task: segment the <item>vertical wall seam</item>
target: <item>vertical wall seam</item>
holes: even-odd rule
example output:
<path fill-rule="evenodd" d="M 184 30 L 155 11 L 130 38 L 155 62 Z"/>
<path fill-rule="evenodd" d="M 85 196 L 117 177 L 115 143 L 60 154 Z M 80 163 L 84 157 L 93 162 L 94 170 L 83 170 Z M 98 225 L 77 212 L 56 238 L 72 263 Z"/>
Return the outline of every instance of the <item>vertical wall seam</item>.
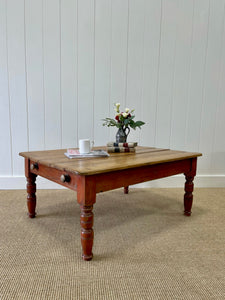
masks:
<path fill-rule="evenodd" d="M 43 75 L 43 105 L 44 123 L 43 125 L 44 129 L 44 149 L 46 149 L 46 113 L 45 92 L 45 65 L 44 48 L 44 0 L 42 0 L 42 57 Z"/>
<path fill-rule="evenodd" d="M 10 91 L 9 74 L 9 65 L 8 44 L 8 11 L 7 0 L 5 0 L 5 4 L 6 12 L 5 10 L 6 20 L 6 47 L 7 63 L 6 61 L 7 66 L 7 70 L 8 90 L 8 94 L 9 112 L 8 110 L 9 116 L 9 125 L 10 143 L 10 148 L 11 166 L 11 174 L 13 177 L 13 161 L 12 146 L 13 148 L 12 141 L 12 128 L 11 111 L 11 98 Z"/>
<path fill-rule="evenodd" d="M 208 50 L 208 41 L 209 29 L 210 11 L 210 0 L 209 1 L 209 9 L 208 16 L 207 33 L 206 47 L 205 51 L 204 68 L 203 75 L 202 92 L 201 110 L 200 117 L 200 121 L 199 136 L 198 147 L 197 151 L 200 151 L 200 149 L 201 133 L 202 129 L 203 109 L 204 102 L 205 91 L 206 71 L 206 65 Z"/>
<path fill-rule="evenodd" d="M 158 66 L 157 75 L 156 92 L 156 98 L 155 115 L 155 128 L 154 141 L 154 145 L 156 145 L 157 126 L 157 120 L 158 106 L 158 102 L 159 86 L 159 74 L 160 64 L 161 48 L 161 41 L 162 25 L 162 8 L 163 4 L 162 1 L 164 0 L 161 0 L 161 8 L 160 23 L 159 40 L 158 58 Z"/>
<path fill-rule="evenodd" d="M 63 111 L 62 94 L 62 26 L 61 19 L 62 21 L 61 14 L 61 0 L 59 0 L 59 48 L 60 56 L 59 54 L 60 64 L 59 62 L 60 87 L 59 86 L 60 90 L 60 146 L 62 149 L 63 133 Z"/>
<path fill-rule="evenodd" d="M 27 73 L 27 53 L 26 36 L 26 0 L 24 0 L 24 48 L 25 54 L 24 52 L 25 66 L 24 65 L 25 73 L 25 82 L 26 88 L 25 86 L 26 94 L 26 106 L 27 124 L 27 146 L 29 152 L 29 150 L 29 131 L 29 110 L 28 97 L 28 93 L 27 89 L 28 89 L 27 79 L 28 74 Z"/>
<path fill-rule="evenodd" d="M 141 81 L 141 92 L 140 96 L 141 110 L 141 119 L 143 119 L 143 103 L 144 85 L 144 69 L 145 53 L 144 48 L 145 50 L 145 44 L 146 26 L 146 2 L 145 0 L 144 9 L 144 18 L 143 27 L 142 44 L 142 64 Z M 141 142 L 141 131 L 139 131 L 139 145 Z"/>
<path fill-rule="evenodd" d="M 78 66 L 79 62 L 78 60 L 79 56 L 79 49 L 78 44 L 79 36 L 78 38 L 79 32 L 78 28 L 79 24 L 78 19 L 79 13 L 78 15 L 79 4 L 79 0 L 77 0 L 77 8 L 76 6 L 77 12 L 76 10 L 77 17 L 76 15 L 77 19 L 77 35 L 76 37 L 77 41 L 76 39 L 77 47 L 76 45 L 77 49 L 77 55 L 76 60 L 77 66 L 76 64 L 77 72 L 77 79 L 76 77 L 77 83 L 76 81 L 77 89 L 76 93 L 77 99 L 77 104 L 76 102 L 77 106 L 76 119 L 77 125 L 77 146 L 78 144 L 78 140 L 79 138 L 78 133 L 79 135 L 79 130 L 78 125 L 79 127 L 78 117 L 79 101 L 79 83 L 78 85 L 79 81 L 79 64 Z"/>
<path fill-rule="evenodd" d="M 171 147 L 171 140 L 173 129 L 173 114 L 174 98 L 175 80 L 176 63 L 177 45 L 178 28 L 178 24 L 176 24 L 176 32 L 174 50 L 173 67 L 173 72 L 172 81 L 171 86 L 172 84 L 171 91 L 170 108 L 170 131 L 169 144 L 170 149 Z M 179 7 L 180 9 L 180 6 Z"/>
<path fill-rule="evenodd" d="M 110 54 L 110 58 L 109 75 L 109 91 L 108 108 L 108 115 L 110 115 L 111 101 L 112 82 L 112 1 L 114 0 L 111 0 L 111 4 L 110 17 L 110 48 L 109 52 L 110 50 L 109 56 Z M 108 133 L 110 136 L 110 130 L 108 127 Z"/>
<path fill-rule="evenodd" d="M 95 138 L 94 136 L 95 132 L 94 128 L 95 116 L 95 104 L 94 106 L 95 100 L 95 79 L 96 73 L 95 75 L 96 69 L 96 45 L 95 40 L 96 20 L 96 0 L 94 0 L 93 17 L 93 22 L 94 26 L 93 31 L 93 91 L 92 108 L 93 115 L 92 126 L 92 138 L 93 142 Z"/>
<path fill-rule="evenodd" d="M 223 38 L 225 30 L 225 4 L 224 2 L 223 14 L 223 18 L 221 34 L 222 38 L 220 49 L 220 77 L 218 81 L 217 97 L 216 102 L 216 111 L 214 127 L 213 132 L 213 138 L 212 149 L 212 153 L 214 153 L 215 147 L 216 138 L 215 140 L 216 132 L 217 122 L 218 118 L 217 118 L 219 110 L 219 99 L 222 86 L 222 71 L 223 65 L 222 60 Z M 212 170 L 213 164 L 213 159 L 211 155 L 210 168 L 210 170 Z"/>
<path fill-rule="evenodd" d="M 127 94 L 128 78 L 128 58 L 129 50 L 128 52 L 129 48 L 129 27 L 130 19 L 129 21 L 130 17 L 130 5 L 129 0 L 128 1 L 128 10 L 127 27 L 127 44 L 126 63 L 125 80 L 125 86 L 124 103 L 125 108 L 127 105 Z"/>
<path fill-rule="evenodd" d="M 192 25 L 191 38 L 190 55 L 190 60 L 188 74 L 187 91 L 187 99 L 186 112 L 185 129 L 185 150 L 187 146 L 187 141 L 188 123 L 188 117 L 190 109 L 190 82 L 191 72 L 192 58 L 193 44 L 193 40 L 194 22 L 194 18 L 195 4 L 194 0 L 193 1 L 192 20 Z"/>

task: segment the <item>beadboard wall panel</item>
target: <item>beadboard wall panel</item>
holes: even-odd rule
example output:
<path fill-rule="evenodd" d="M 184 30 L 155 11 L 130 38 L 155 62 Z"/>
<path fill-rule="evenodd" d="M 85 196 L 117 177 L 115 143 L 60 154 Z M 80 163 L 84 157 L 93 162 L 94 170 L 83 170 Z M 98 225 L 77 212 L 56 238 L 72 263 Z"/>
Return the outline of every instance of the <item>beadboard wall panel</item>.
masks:
<path fill-rule="evenodd" d="M 110 85 L 109 108 L 109 114 L 105 116 L 111 116 L 115 114 L 113 104 L 119 102 L 121 103 L 121 108 L 124 108 L 126 104 L 126 97 L 127 75 L 128 44 L 129 18 L 129 0 L 119 1 L 121 0 L 111 1 L 112 18 L 111 41 L 111 63 L 110 70 L 111 68 L 110 79 Z M 115 128 L 110 128 L 109 140 L 114 140 L 115 136 Z"/>
<path fill-rule="evenodd" d="M 45 112 L 45 145 L 46 149 L 61 148 L 62 144 L 62 119 L 61 86 L 61 30 L 60 32 L 61 25 L 60 0 L 50 0 L 46 1 L 43 1 L 43 52 L 44 60 L 43 58 L 44 68 L 44 90 Z"/>
<path fill-rule="evenodd" d="M 206 54 L 204 77 L 203 93 L 202 102 L 201 121 L 200 132 L 199 149 L 204 149 L 205 153 L 204 161 L 199 161 L 199 166 L 201 169 L 203 174 L 207 174 L 208 170 L 210 169 L 212 158 L 212 152 L 214 141 L 215 130 L 216 124 L 216 117 L 218 102 L 218 95 L 220 79 L 222 40 L 222 35 L 224 28 L 224 15 L 219 12 L 224 12 L 224 0 L 219 0 L 210 4 L 207 45 Z"/>
<path fill-rule="evenodd" d="M 78 65 L 78 132 L 78 139 L 83 139 L 88 137 L 94 140 L 94 123 L 93 125 L 94 118 L 93 114 L 94 106 L 94 88 L 95 76 L 94 78 L 95 70 L 95 5 L 95 1 L 91 0 L 78 0 Z"/>
<path fill-rule="evenodd" d="M 158 94 L 158 72 L 160 52 L 161 23 L 162 13 L 162 1 L 146 1 L 145 6 L 145 14 L 143 54 L 143 66 L 142 99 L 142 109 L 141 120 L 145 120 L 146 124 L 142 128 L 140 134 L 140 144 L 146 146 L 155 146 L 156 124 L 156 114 Z"/>
<path fill-rule="evenodd" d="M 225 120 L 224 116 L 225 116 L 225 80 L 225 32 L 224 27 L 225 29 L 224 19 L 223 22 L 223 31 L 221 39 L 222 39 L 221 59 L 220 66 L 220 74 L 218 92 L 218 101 L 216 115 L 216 120 L 214 136 L 214 140 L 212 146 L 212 152 L 211 159 L 210 172 L 213 174 L 219 174 L 221 175 L 225 173 L 224 171 L 225 161 L 225 137 L 224 139 Z"/>
<path fill-rule="evenodd" d="M 186 137 L 185 149 L 191 149 L 194 151 L 199 151 L 200 132 L 201 124 L 201 120 L 203 104 L 203 95 L 204 77 L 206 61 L 206 53 L 208 37 L 209 15 L 209 0 L 201 0 L 197 1 L 194 1 L 194 5 L 193 20 L 191 53 L 190 70 L 190 75 L 188 90 L 188 101 L 186 126 L 185 139 Z"/>
<path fill-rule="evenodd" d="M 62 135 L 62 148 L 73 147 L 78 147 L 78 122 L 77 124 L 78 116 L 78 111 L 77 107 L 78 103 L 78 99 L 77 95 L 78 91 L 77 85 L 78 57 L 78 25 L 77 27 L 78 19 L 78 0 L 61 0 L 61 27 L 60 31 L 61 39 L 61 62 L 60 66 L 61 68 L 61 95 Z"/>
<path fill-rule="evenodd" d="M 26 60 L 26 72 L 27 94 L 27 98 L 28 134 L 29 138 L 28 140 L 29 144 L 28 146 L 30 151 L 37 149 L 45 149 L 45 108 L 44 97 L 43 56 L 43 10 L 42 1 L 26 0 L 25 3 L 25 38 Z"/>
<path fill-rule="evenodd" d="M 94 95 L 94 105 L 93 109 L 94 121 L 93 119 L 94 127 L 94 141 L 96 145 L 105 145 L 105 136 L 109 136 L 109 129 L 106 127 L 102 128 L 102 119 L 106 117 L 106 112 L 109 116 L 110 112 L 109 111 L 110 103 L 109 98 L 110 94 L 111 74 L 111 44 L 112 20 L 111 1 L 100 0 L 96 0 L 95 19 L 95 60 L 94 64 L 95 68 Z"/>
<path fill-rule="evenodd" d="M 179 1 L 177 23 L 176 42 L 175 49 L 174 76 L 172 90 L 171 116 L 170 135 L 170 144 L 169 148 L 176 149 L 182 149 L 185 144 L 185 134 L 187 122 L 188 94 L 188 90 L 190 78 L 190 62 L 191 58 L 193 19 L 194 4 L 194 0 L 188 2 L 185 0 Z"/>
<path fill-rule="evenodd" d="M 20 175 L 24 168 L 24 162 L 18 158 L 18 153 L 24 149 L 28 150 L 29 141 L 28 130 L 29 126 L 28 121 L 28 113 L 27 108 L 28 104 L 27 99 L 26 65 L 25 50 L 25 30 L 24 32 L 25 24 L 25 4 L 23 0 L 13 1 L 15 0 L 7 0 L 7 9 L 6 13 L 7 23 L 7 39 L 8 61 L 8 70 L 9 90 L 10 112 L 11 135 L 12 171 L 13 176 Z"/>
<path fill-rule="evenodd" d="M 140 120 L 143 102 L 142 96 L 143 76 L 143 60 L 144 38 L 145 14 L 145 0 L 141 0 L 137 2 L 136 0 L 129 0 L 129 17 L 128 40 L 127 65 L 127 71 L 126 94 L 125 103 L 126 107 L 130 108 L 135 108 L 135 114 L 137 119 Z M 131 131 L 129 135 L 131 140 L 135 140 L 140 144 L 140 130 L 136 129 Z M 137 98 L 138 100 L 138 106 L 137 103 Z"/>
<path fill-rule="evenodd" d="M 10 108 L 9 95 L 8 68 L 8 64 L 7 41 L 7 11 L 6 0 L 0 0 L 0 119 L 1 117 L 0 126 L 0 172 L 1 176 L 12 176 L 12 162 L 11 149 L 12 151 L 11 142 L 11 131 Z"/>
<path fill-rule="evenodd" d="M 157 100 L 156 119 L 156 145 L 163 148 L 169 148 L 170 144 L 170 132 L 172 113 L 172 106 L 174 78 L 174 70 L 175 58 L 176 42 L 177 32 L 178 28 L 177 23 L 179 15 L 179 0 L 162 0 L 162 13 L 160 47 L 159 67 L 158 88 L 157 94 L 158 102 Z M 177 17 L 173 18 L 175 14 Z"/>
<path fill-rule="evenodd" d="M 203 156 L 198 163 L 198 172 L 208 185 L 212 176 L 215 187 L 217 179 L 220 187 L 225 174 L 225 141 L 224 137 L 225 119 L 225 0 L 123 0 L 50 0 L 46 1 L 22 0 L 0 0 L 0 150 L 0 188 L 4 188 L 6 177 L 16 180 L 24 175 L 24 161 L 17 154 L 21 151 L 73 147 L 78 146 L 78 140 L 85 137 L 94 140 L 96 145 L 101 145 L 115 138 L 116 128 L 102 127 L 102 118 L 114 115 L 113 103 L 120 102 L 122 110 L 126 107 L 135 108 L 136 117 L 146 122 L 142 129 L 134 131 L 129 136 L 129 140 L 136 140 L 142 145 L 203 152 Z"/>

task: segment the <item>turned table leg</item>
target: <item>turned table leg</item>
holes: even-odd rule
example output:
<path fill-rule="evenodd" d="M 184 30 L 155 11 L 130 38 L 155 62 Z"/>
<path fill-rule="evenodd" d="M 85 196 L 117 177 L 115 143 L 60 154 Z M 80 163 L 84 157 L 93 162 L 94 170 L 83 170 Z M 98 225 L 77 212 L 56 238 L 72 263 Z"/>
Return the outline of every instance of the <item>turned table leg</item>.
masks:
<path fill-rule="evenodd" d="M 36 214 L 35 212 L 36 204 L 36 179 L 37 175 L 30 173 L 28 177 L 27 175 L 27 200 L 28 214 L 30 218 L 34 218 Z"/>
<path fill-rule="evenodd" d="M 129 192 L 129 186 L 125 186 L 127 187 L 124 187 L 124 194 L 128 194 Z"/>
<path fill-rule="evenodd" d="M 83 252 L 82 253 L 82 258 L 87 261 L 92 259 L 93 255 L 92 251 L 94 235 L 93 228 L 92 230 L 93 224 L 93 211 L 92 213 L 93 206 L 86 206 L 80 205 L 81 212 L 80 216 L 81 232 L 81 243 Z"/>
<path fill-rule="evenodd" d="M 193 199 L 193 195 L 192 193 L 194 188 L 193 179 L 194 181 L 194 176 L 191 176 L 185 175 L 186 180 L 185 185 L 184 203 L 184 213 L 186 216 L 190 216 L 191 215 L 191 211 Z"/>
<path fill-rule="evenodd" d="M 93 205 L 96 201 L 96 180 L 95 176 L 77 176 L 77 200 L 80 205 L 80 209 L 81 213 L 80 214 L 81 236 L 82 256 L 83 260 L 88 261 L 92 259 L 93 255 L 92 250 L 94 237 L 93 224 L 94 216 L 92 211 L 93 209 Z"/>

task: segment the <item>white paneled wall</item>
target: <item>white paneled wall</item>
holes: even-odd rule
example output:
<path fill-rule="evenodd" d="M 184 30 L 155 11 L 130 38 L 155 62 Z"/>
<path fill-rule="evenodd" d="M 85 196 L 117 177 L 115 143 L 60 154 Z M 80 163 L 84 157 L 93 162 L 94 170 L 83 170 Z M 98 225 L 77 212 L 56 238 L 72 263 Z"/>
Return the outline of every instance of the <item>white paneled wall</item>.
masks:
<path fill-rule="evenodd" d="M 225 186 L 225 4 L 225 0 L 56 0 L 0 0 L 0 188 L 5 188 L 11 179 L 10 188 L 24 186 L 20 178 L 24 173 L 23 159 L 17 155 L 20 151 L 75 147 L 79 139 L 87 137 L 94 139 L 96 145 L 102 145 L 115 138 L 116 128 L 103 128 L 101 120 L 105 117 L 114 115 L 113 103 L 120 102 L 123 107 L 135 108 L 137 118 L 145 121 L 146 125 L 130 134 L 129 140 L 136 140 L 142 145 L 203 152 L 203 157 L 199 159 L 198 170 L 200 186 Z"/>

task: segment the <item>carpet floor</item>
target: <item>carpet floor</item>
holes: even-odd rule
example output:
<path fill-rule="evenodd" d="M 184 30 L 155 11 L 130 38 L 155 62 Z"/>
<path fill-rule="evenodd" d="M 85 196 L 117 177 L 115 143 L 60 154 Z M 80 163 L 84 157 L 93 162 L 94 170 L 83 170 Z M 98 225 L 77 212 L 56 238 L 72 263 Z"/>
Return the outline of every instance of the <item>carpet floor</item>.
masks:
<path fill-rule="evenodd" d="M 95 234 L 93 251 L 94 257 L 92 261 L 86 262 L 81 259 L 80 229 L 79 206 L 76 201 L 76 193 L 68 190 L 37 190 L 37 216 L 34 220 L 27 217 L 26 200 L 26 190 L 0 191 L 0 215 L 1 219 L 0 234 L 0 300 L 22 299 L 66 299 L 90 300 L 101 299 L 202 299 L 225 299 L 225 189 L 195 189 L 192 216 L 188 218 L 182 214 L 183 208 L 183 189 L 130 189 L 129 195 L 124 195 L 122 189 L 96 195 L 98 200 L 94 206 L 94 228 Z"/>

